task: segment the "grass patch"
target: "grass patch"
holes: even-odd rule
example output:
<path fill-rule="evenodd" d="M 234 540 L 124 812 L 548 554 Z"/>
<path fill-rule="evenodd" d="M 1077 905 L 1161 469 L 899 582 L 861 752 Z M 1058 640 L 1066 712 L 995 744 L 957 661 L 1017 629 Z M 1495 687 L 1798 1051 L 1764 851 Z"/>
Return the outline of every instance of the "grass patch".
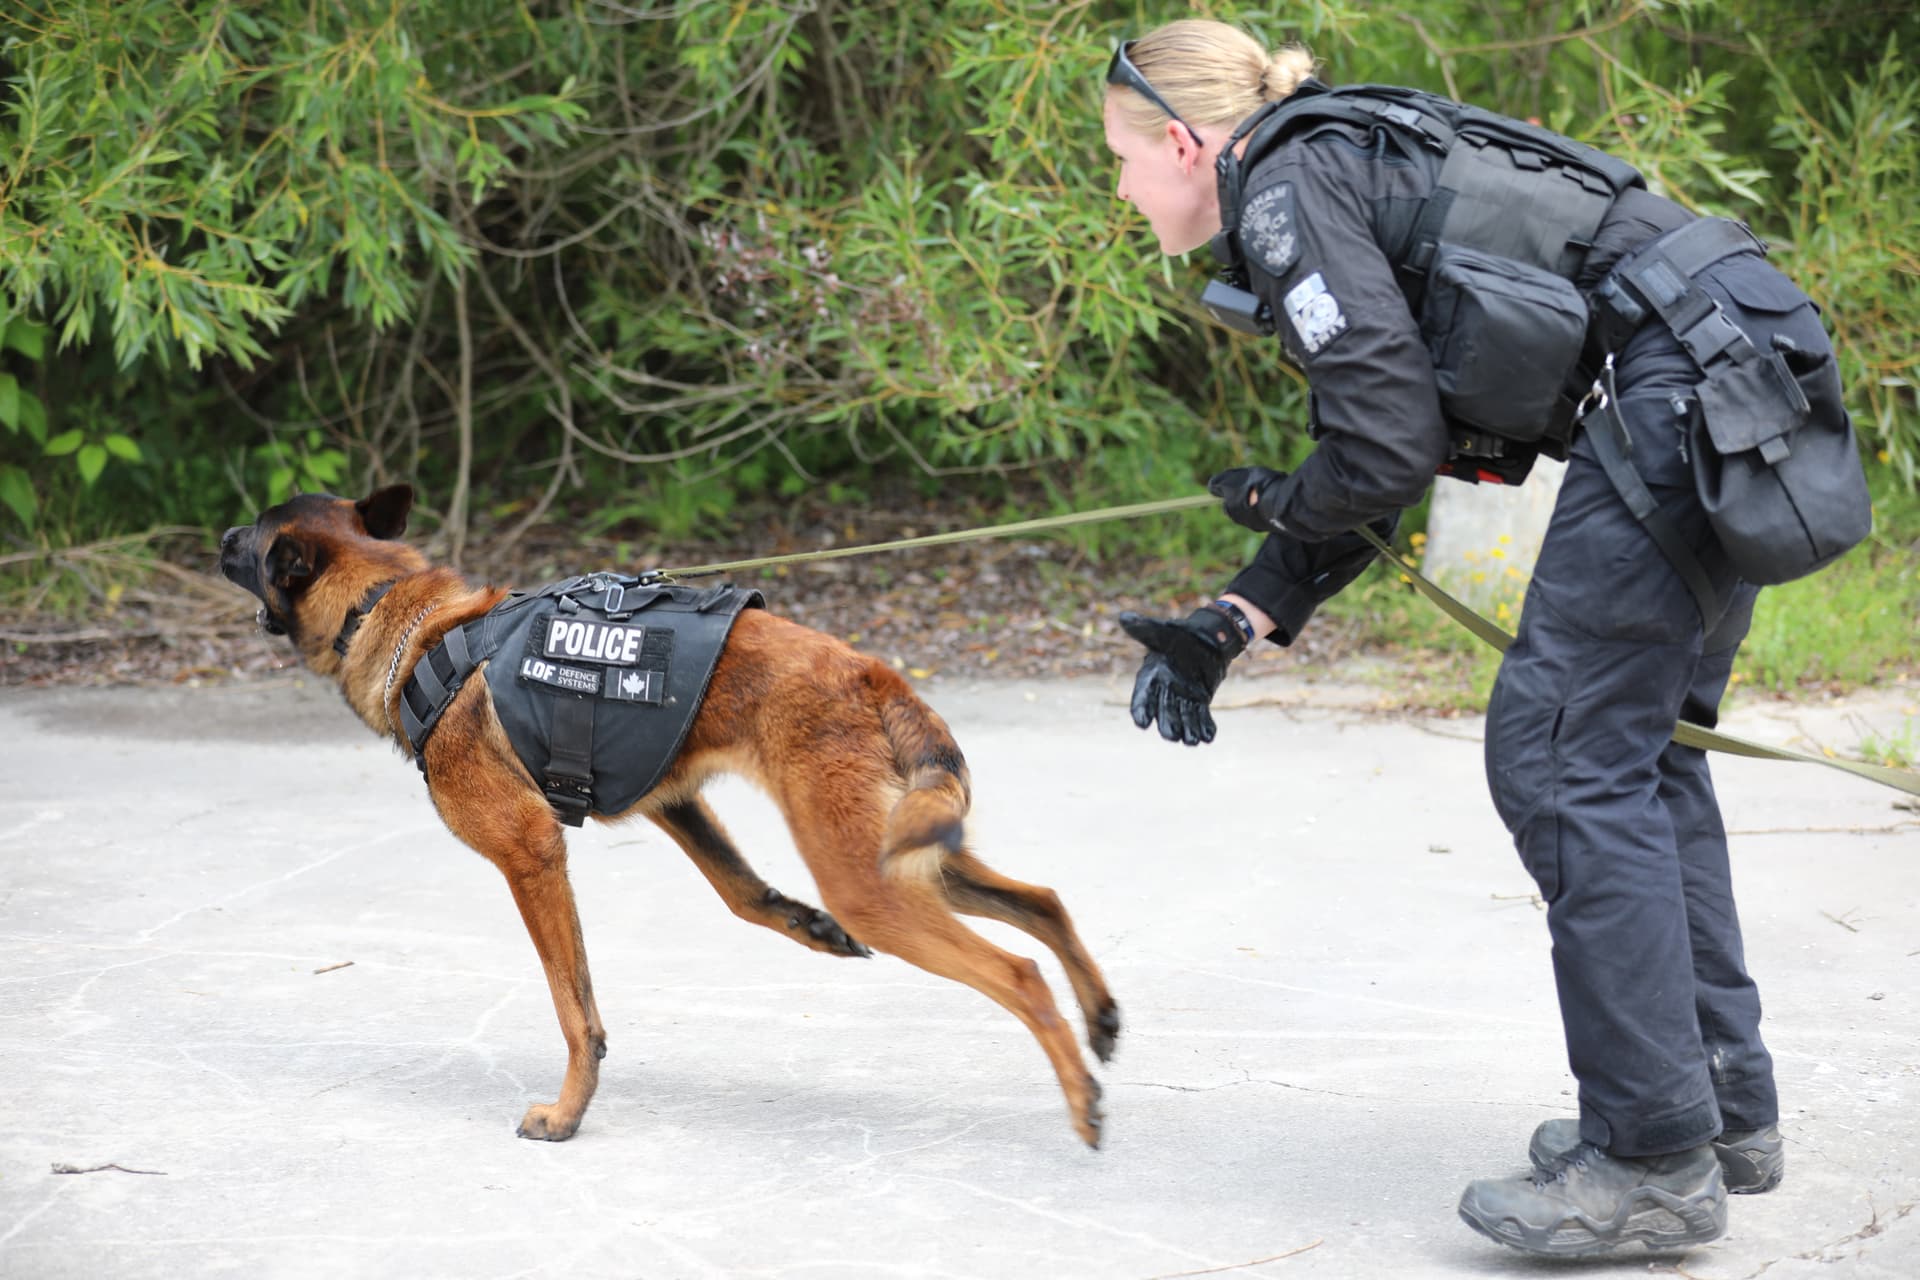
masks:
<path fill-rule="evenodd" d="M 1848 688 L 1875 682 L 1897 672 L 1915 670 L 1920 653 L 1920 497 L 1888 488 L 1875 498 L 1876 531 L 1868 540 L 1819 574 L 1761 592 L 1752 628 L 1737 661 L 1735 679 L 1755 686 L 1782 692 L 1810 684 Z"/>

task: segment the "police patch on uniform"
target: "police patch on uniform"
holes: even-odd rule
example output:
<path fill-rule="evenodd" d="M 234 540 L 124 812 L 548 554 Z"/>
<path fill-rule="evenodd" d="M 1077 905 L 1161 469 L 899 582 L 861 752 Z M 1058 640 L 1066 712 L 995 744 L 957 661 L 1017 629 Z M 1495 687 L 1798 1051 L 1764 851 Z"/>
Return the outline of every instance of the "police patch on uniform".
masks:
<path fill-rule="evenodd" d="M 1316 354 L 1349 326 L 1336 298 L 1328 290 L 1320 273 L 1314 272 L 1285 294 L 1284 304 L 1289 317 L 1307 354 Z"/>
<path fill-rule="evenodd" d="M 1269 273 L 1277 277 L 1285 274 L 1298 258 L 1298 245 L 1294 225 L 1291 183 L 1283 181 L 1261 191 L 1243 203 L 1238 234 L 1245 252 Z"/>

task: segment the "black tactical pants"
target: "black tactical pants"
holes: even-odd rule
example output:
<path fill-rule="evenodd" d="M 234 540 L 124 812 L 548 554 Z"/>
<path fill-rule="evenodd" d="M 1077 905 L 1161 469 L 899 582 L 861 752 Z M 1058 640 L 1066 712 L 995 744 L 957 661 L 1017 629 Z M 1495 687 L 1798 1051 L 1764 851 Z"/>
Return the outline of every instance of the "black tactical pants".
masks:
<path fill-rule="evenodd" d="M 1493 798 L 1546 902 L 1555 973 L 1571 1068 L 1579 1086 L 1582 1137 L 1629 1157 L 1699 1146 L 1722 1130 L 1761 1127 L 1779 1119 L 1771 1059 L 1761 1039 L 1758 992 L 1745 967 L 1724 830 L 1704 753 L 1669 741 L 1679 717 L 1712 726 L 1758 591 L 1720 568 L 1713 585 L 1733 603 L 1710 637 L 1691 592 L 1629 511 L 1583 439 L 1575 445 L 1525 604 L 1516 641 L 1505 657 L 1488 709 L 1486 763 Z M 1633 464 L 1696 549 L 1712 552 L 1712 535 L 1694 494 L 1676 409 L 1702 374 L 1657 321 L 1634 336 L 1617 365 L 1622 414 L 1633 439 Z M 1828 348 L 1812 304 L 1758 256 L 1744 255 L 1711 267 L 1700 281 L 1763 351 L 1776 330 L 1811 352 Z"/>

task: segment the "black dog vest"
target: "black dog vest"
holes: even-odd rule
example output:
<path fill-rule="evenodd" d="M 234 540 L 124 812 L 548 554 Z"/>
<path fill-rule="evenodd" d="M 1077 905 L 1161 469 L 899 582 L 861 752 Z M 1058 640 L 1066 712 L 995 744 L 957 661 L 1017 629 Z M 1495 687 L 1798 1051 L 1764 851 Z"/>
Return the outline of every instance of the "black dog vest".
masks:
<path fill-rule="evenodd" d="M 483 666 L 495 709 L 514 749 L 562 821 L 578 827 L 589 813 L 616 815 L 652 791 L 674 762 L 704 695 L 722 647 L 740 610 L 764 605 L 760 593 L 726 584 L 702 590 L 634 576 L 596 573 L 513 594 L 486 614 L 449 632 L 417 663 L 401 694 L 402 725 L 424 775 L 423 745 L 469 675 Z"/>

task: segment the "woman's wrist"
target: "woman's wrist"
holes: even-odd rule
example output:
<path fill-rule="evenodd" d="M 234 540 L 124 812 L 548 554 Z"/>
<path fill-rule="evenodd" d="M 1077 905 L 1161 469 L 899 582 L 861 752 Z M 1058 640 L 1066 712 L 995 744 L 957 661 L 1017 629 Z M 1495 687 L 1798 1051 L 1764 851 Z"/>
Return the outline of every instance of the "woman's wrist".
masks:
<path fill-rule="evenodd" d="M 1230 592 L 1217 597 L 1216 604 L 1233 607 L 1227 611 L 1230 617 L 1237 611 L 1236 625 L 1243 620 L 1247 625 L 1241 637 L 1249 643 L 1256 639 L 1264 637 L 1274 630 L 1276 624 L 1265 612 L 1242 596 Z"/>

